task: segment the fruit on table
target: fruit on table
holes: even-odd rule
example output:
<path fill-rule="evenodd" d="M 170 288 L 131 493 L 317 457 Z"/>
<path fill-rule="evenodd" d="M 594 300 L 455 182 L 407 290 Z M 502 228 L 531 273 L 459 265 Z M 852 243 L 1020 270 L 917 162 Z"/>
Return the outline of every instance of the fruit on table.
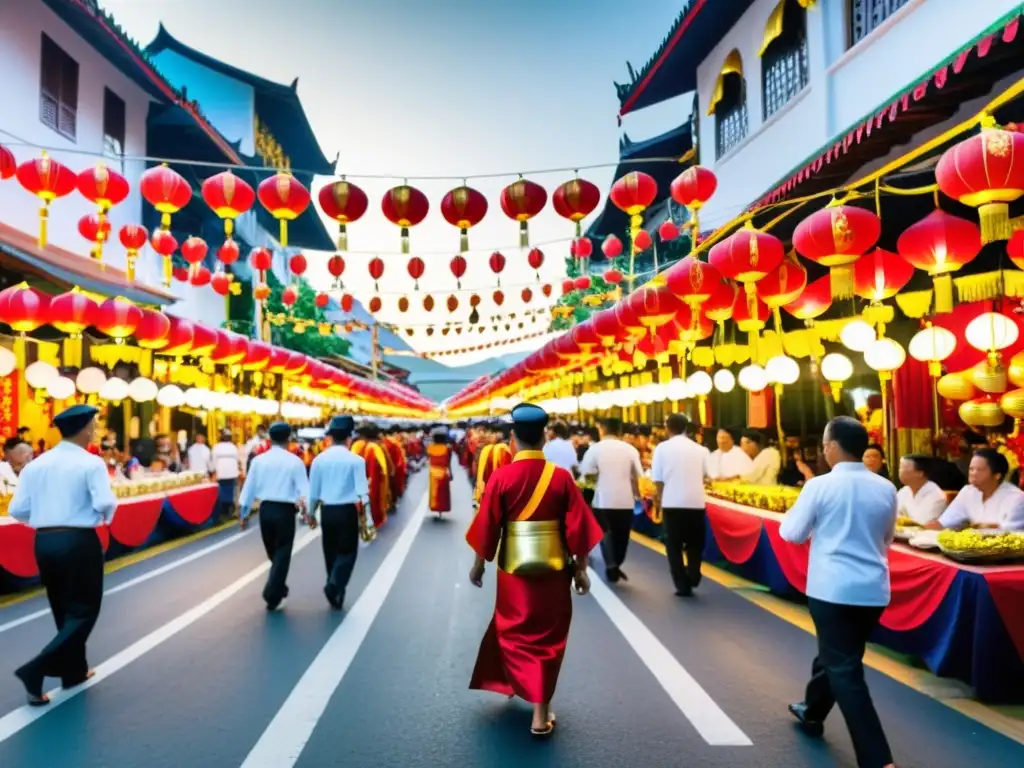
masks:
<path fill-rule="evenodd" d="M 986 535 L 972 529 L 959 531 L 945 530 L 938 535 L 938 542 L 941 547 L 950 551 L 980 553 L 1024 554 L 1024 534 L 1012 532 L 993 535 Z"/>
<path fill-rule="evenodd" d="M 902 528 L 919 528 L 922 526 L 912 518 L 904 515 L 897 516 L 896 526 Z"/>

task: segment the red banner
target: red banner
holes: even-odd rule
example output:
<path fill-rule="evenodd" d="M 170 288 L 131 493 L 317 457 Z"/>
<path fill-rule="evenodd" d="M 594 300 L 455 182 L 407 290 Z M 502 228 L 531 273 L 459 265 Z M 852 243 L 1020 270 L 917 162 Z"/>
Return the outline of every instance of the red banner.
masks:
<path fill-rule="evenodd" d="M 5 439 L 16 436 L 19 422 L 18 381 L 19 371 L 15 370 L 7 376 L 0 379 L 0 434 Z"/>

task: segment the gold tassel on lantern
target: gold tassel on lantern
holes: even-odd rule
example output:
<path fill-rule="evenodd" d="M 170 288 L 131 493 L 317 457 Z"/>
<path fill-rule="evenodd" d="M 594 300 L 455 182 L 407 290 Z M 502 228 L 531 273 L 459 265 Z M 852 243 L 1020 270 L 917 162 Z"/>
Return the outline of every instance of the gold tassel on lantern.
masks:
<path fill-rule="evenodd" d="M 401 239 L 401 252 L 404 254 L 410 254 L 409 227 L 403 226 L 400 231 Z"/>
<path fill-rule="evenodd" d="M 951 313 L 953 310 L 953 285 L 952 276 L 948 273 L 934 276 L 933 280 L 935 313 Z"/>
<path fill-rule="evenodd" d="M 845 299 L 853 297 L 855 284 L 854 279 L 854 267 L 852 263 L 847 265 L 835 266 L 830 268 L 830 285 L 833 299 Z"/>
<path fill-rule="evenodd" d="M 347 228 L 346 224 L 343 223 L 339 225 L 339 233 L 337 241 L 337 247 L 339 251 L 347 251 L 348 247 Z"/>
<path fill-rule="evenodd" d="M 282 247 L 287 247 L 288 243 L 288 223 L 285 218 L 280 219 L 279 232 L 279 242 Z"/>
<path fill-rule="evenodd" d="M 163 284 L 166 288 L 172 286 L 173 270 L 173 261 L 171 256 L 163 256 Z"/>
<path fill-rule="evenodd" d="M 64 366 L 70 368 L 81 368 L 83 355 L 83 338 L 79 335 L 69 337 L 64 340 L 62 346 L 62 356 Z"/>
<path fill-rule="evenodd" d="M 1013 234 L 1013 227 L 1010 220 L 1008 203 L 998 202 L 979 206 L 978 210 L 982 241 L 984 243 L 1009 240 Z"/>

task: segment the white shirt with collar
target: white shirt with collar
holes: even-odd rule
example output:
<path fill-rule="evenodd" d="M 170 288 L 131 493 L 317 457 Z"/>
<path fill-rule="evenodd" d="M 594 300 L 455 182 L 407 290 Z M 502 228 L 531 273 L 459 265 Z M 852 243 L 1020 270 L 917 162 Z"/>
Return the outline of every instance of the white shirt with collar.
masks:
<path fill-rule="evenodd" d="M 544 445 L 543 452 L 548 461 L 572 473 L 578 466 L 577 453 L 570 441 L 563 438 L 556 438 L 549 441 Z"/>
<path fill-rule="evenodd" d="M 754 459 L 751 469 L 740 477 L 741 482 L 757 485 L 768 486 L 777 485 L 777 480 L 781 467 L 781 455 L 778 449 L 770 446 L 762 449 Z"/>
<path fill-rule="evenodd" d="M 361 501 L 368 506 L 369 491 L 365 459 L 354 454 L 345 446 L 333 445 L 314 459 L 311 466 L 309 498 L 310 510 L 314 510 L 317 504 L 332 505 L 354 504 Z"/>
<path fill-rule="evenodd" d="M 928 481 L 918 489 L 916 495 L 909 486 L 902 486 L 897 493 L 899 515 L 911 518 L 920 525 L 924 525 L 938 519 L 946 508 L 947 504 L 945 492 L 941 490 L 937 484 L 932 481 Z"/>
<path fill-rule="evenodd" d="M 254 458 L 243 486 L 239 501 L 243 517 L 247 517 L 250 510 L 256 500 L 263 502 L 278 502 L 288 504 L 298 504 L 305 501 L 309 494 L 309 483 L 305 466 L 300 458 L 280 446 L 274 447 Z"/>
<path fill-rule="evenodd" d="M 643 475 L 639 453 L 635 447 L 618 438 L 606 437 L 588 448 L 580 466 L 580 473 L 584 476 L 597 475 L 597 479 L 593 504 L 594 509 L 623 510 L 633 510 L 635 502 L 633 487 L 633 480 Z"/>
<path fill-rule="evenodd" d="M 217 480 L 233 480 L 238 478 L 241 473 L 242 461 L 238 447 L 230 442 L 219 442 L 212 449 L 210 462 Z"/>
<path fill-rule="evenodd" d="M 888 480 L 871 472 L 860 462 L 843 462 L 835 465 L 830 473 L 807 481 L 794 506 L 785 514 L 779 531 L 782 539 L 799 544 L 811 539 L 806 593 L 808 597 L 836 604 L 866 606 L 887 606 L 891 596 L 888 551 L 893 539 L 897 508 L 896 488 Z"/>
<path fill-rule="evenodd" d="M 727 453 L 718 448 L 710 454 L 708 469 L 709 476 L 713 479 L 739 477 L 750 471 L 753 467 L 753 461 L 738 445 L 734 445 Z"/>
<path fill-rule="evenodd" d="M 187 458 L 189 470 L 195 472 L 200 472 L 207 474 L 212 470 L 211 448 L 204 443 L 195 442 L 187 451 Z"/>
<path fill-rule="evenodd" d="M 10 463 L 3 460 L 0 464 L 0 487 L 6 495 L 13 495 L 15 489 L 18 484 L 18 476 L 14 471 Z"/>
<path fill-rule="evenodd" d="M 9 516 L 37 529 L 55 527 L 94 528 L 112 522 L 117 503 L 103 459 L 68 441 L 63 441 L 26 465 L 19 477 L 19 481 L 9 508 Z"/>
<path fill-rule="evenodd" d="M 1001 529 L 1011 531 L 1024 531 L 1024 491 L 1008 483 L 1002 483 L 996 491 L 985 501 L 979 489 L 971 485 L 965 486 L 948 506 L 939 519 L 940 524 L 945 528 L 959 528 L 977 524 L 998 525 Z"/>
<path fill-rule="evenodd" d="M 661 500 L 662 509 L 704 509 L 705 505 L 704 479 L 708 474 L 708 465 L 711 457 L 708 449 L 683 435 L 678 435 L 658 444 L 653 450 L 651 480 L 664 485 Z"/>

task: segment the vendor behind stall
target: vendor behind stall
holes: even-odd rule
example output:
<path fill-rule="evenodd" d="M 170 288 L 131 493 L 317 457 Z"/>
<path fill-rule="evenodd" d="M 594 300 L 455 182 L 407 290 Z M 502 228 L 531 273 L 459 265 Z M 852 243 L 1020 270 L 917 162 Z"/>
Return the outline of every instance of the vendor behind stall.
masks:
<path fill-rule="evenodd" d="M 934 529 L 959 529 L 967 527 L 986 528 L 1017 531 L 1024 531 L 1024 491 L 1008 483 L 1009 467 L 1007 459 L 994 448 L 983 448 L 975 451 L 969 466 L 969 485 L 965 486 L 939 518 L 924 527 Z"/>
<path fill-rule="evenodd" d="M 902 485 L 897 494 L 898 516 L 909 518 L 919 525 L 924 525 L 939 519 L 947 505 L 945 493 L 936 483 L 929 480 L 933 461 L 931 457 L 920 455 L 908 455 L 901 458 L 899 468 L 899 480 Z"/>
<path fill-rule="evenodd" d="M 749 472 L 753 467 L 752 459 L 737 443 L 737 434 L 735 430 L 725 427 L 721 427 L 717 430 L 716 439 L 718 448 L 711 453 L 708 468 L 709 477 L 718 480 L 735 479 Z"/>
<path fill-rule="evenodd" d="M 770 445 L 766 445 L 767 440 L 763 434 L 756 430 L 748 429 L 743 434 L 740 447 L 752 462 L 751 468 L 738 476 L 730 476 L 720 477 L 722 481 L 737 481 L 753 485 L 772 486 L 777 485 L 781 466 L 781 455 L 778 449 Z"/>

